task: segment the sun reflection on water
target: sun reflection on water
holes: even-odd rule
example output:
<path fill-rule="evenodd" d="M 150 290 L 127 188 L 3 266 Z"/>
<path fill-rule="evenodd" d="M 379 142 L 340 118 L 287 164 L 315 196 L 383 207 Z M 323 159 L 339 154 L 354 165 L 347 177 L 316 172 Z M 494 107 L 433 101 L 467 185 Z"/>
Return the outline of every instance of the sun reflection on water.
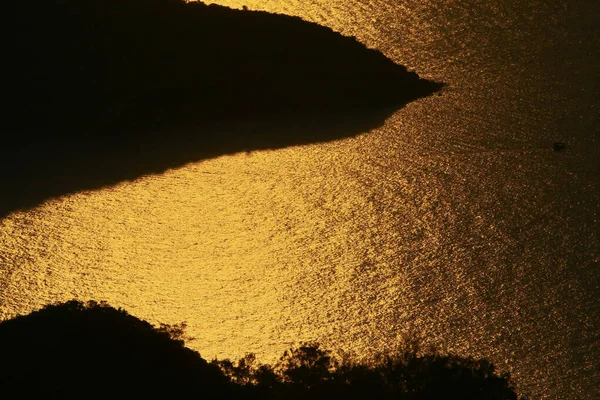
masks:
<path fill-rule="evenodd" d="M 562 86 L 555 58 L 543 59 L 544 48 L 529 44 L 517 24 L 543 19 L 546 5 L 519 13 L 495 5 L 470 8 L 459 2 L 330 2 L 268 1 L 218 1 L 224 5 L 297 15 L 356 37 L 425 76 L 451 83 L 442 96 L 418 100 L 398 112 L 381 128 L 364 135 L 335 142 L 219 157 L 104 189 L 54 199 L 30 211 L 14 213 L 0 221 L 0 318 L 34 310 L 49 302 L 77 299 L 105 300 L 155 324 L 187 321 L 191 344 L 206 357 L 238 357 L 251 350 L 267 361 L 277 356 L 292 342 L 317 339 L 329 347 L 365 353 L 389 348 L 410 333 L 422 336 L 425 345 L 433 344 L 464 354 L 491 358 L 501 369 L 511 371 L 527 390 L 559 399 L 564 392 L 583 399 L 597 381 L 597 372 L 590 372 L 598 353 L 596 288 L 598 183 L 589 176 L 590 139 L 575 132 L 568 152 L 557 155 L 547 145 L 557 133 L 556 112 L 577 116 L 577 97 Z M 483 10 L 490 21 L 505 21 L 504 37 L 491 35 L 494 27 L 471 18 Z M 579 121 L 567 120 L 566 126 L 578 127 Z M 507 70 L 505 59 L 515 64 Z M 557 74 L 537 74 L 539 69 Z"/>

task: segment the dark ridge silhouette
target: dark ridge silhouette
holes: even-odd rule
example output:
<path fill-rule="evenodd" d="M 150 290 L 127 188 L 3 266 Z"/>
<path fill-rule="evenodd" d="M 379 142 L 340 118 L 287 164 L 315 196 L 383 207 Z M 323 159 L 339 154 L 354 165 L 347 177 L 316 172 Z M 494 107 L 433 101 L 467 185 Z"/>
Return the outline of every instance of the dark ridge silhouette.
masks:
<path fill-rule="evenodd" d="M 286 352 L 274 366 L 259 364 L 251 353 L 237 362 L 226 360 L 207 362 L 197 353 L 183 346 L 185 325 L 155 327 L 105 303 L 69 301 L 65 303 L 48 306 L 37 312 L 0 322 L 0 394 L 3 399 L 167 399 L 175 398 L 318 399 L 370 398 L 419 400 L 432 399 L 462 399 L 517 400 L 509 375 L 498 375 L 489 361 L 445 355 L 422 354 L 413 342 L 391 355 L 379 354 L 370 362 L 358 362 L 348 357 L 338 359 L 315 343 L 305 343 Z"/>
<path fill-rule="evenodd" d="M 2 356 L 0 366 L 0 397 L 8 399 L 61 399 L 162 398 L 167 399 L 187 395 L 218 397 L 226 398 L 230 387 L 228 380 L 217 367 L 202 359 L 198 353 L 184 347 L 184 343 L 178 335 L 181 327 L 163 327 L 159 329 L 120 310 L 110 307 L 103 303 L 70 301 L 59 305 L 48 306 L 37 312 L 0 323 L 0 352 Z"/>
<path fill-rule="evenodd" d="M 414 99 L 432 94 L 443 85 L 425 80 L 351 38 L 341 36 L 330 29 L 293 17 L 173 0 L 31 0 L 10 2 L 2 7 L 6 43 L 3 48 L 4 72 L 2 79 L 3 97 L 0 157 L 0 179 L 2 183 L 1 217 L 17 209 L 32 207 L 49 198 L 81 190 L 93 189 L 219 155 L 242 151 L 273 148 L 329 140 L 359 134 L 382 124 L 391 113 Z"/>

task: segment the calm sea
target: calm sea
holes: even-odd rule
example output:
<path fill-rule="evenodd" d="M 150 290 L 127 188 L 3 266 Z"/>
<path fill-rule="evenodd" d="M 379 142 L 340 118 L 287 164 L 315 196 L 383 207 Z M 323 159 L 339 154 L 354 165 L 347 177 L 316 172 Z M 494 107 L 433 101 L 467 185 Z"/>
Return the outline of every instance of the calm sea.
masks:
<path fill-rule="evenodd" d="M 356 38 L 424 77 L 449 84 L 441 95 L 413 102 L 393 115 L 383 127 L 355 137 L 327 143 L 219 157 L 97 191 L 80 193 L 51 200 L 30 211 L 13 213 L 0 221 L 0 317 L 6 318 L 38 308 L 47 303 L 74 298 L 105 300 L 151 322 L 188 322 L 189 344 L 205 357 L 238 357 L 250 351 L 270 362 L 293 342 L 316 339 L 329 348 L 356 352 L 359 356 L 392 348 L 408 336 L 447 351 L 488 358 L 513 375 L 519 388 L 537 397 L 556 399 L 600 399 L 600 260 L 598 115 L 599 97 L 600 13 L 595 1 L 523 0 L 222 0 L 218 4 L 297 15 Z M 552 151 L 555 141 L 567 144 L 563 152 Z"/>

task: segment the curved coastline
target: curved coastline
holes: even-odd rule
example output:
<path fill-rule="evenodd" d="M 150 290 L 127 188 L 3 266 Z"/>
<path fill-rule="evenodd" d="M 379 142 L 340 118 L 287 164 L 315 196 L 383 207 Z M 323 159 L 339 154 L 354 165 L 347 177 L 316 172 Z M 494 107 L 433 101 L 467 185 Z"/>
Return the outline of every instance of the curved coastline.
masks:
<path fill-rule="evenodd" d="M 365 132 L 383 124 L 386 118 L 405 104 L 438 91 L 444 85 L 428 81 L 351 38 L 300 18 L 175 0 L 97 0 L 49 2 L 36 0 L 11 4 L 7 12 L 14 39 L 6 49 L 12 61 L 4 81 L 10 105 L 4 107 L 0 176 L 7 185 L 5 205 L 0 208 L 0 217 L 19 208 L 32 207 L 45 199 L 80 190 L 94 189 L 223 154 L 333 140 Z"/>

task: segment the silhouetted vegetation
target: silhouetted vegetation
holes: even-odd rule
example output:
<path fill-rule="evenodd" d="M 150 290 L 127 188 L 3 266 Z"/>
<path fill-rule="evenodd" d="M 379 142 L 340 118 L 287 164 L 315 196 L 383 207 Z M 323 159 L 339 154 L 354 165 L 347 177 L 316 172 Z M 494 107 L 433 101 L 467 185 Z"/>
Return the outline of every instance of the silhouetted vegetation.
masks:
<path fill-rule="evenodd" d="M 359 362 L 351 358 L 337 358 L 314 343 L 305 343 L 286 352 L 274 366 L 259 364 L 251 353 L 235 363 L 228 360 L 208 362 L 197 353 L 184 346 L 184 325 L 153 327 L 148 323 L 103 303 L 70 301 L 62 304 L 47 306 L 41 310 L 0 323 L 0 386 L 3 398 L 70 399 L 199 398 L 302 399 L 361 398 L 394 399 L 486 399 L 501 400 L 518 399 L 507 374 L 497 374 L 489 361 L 421 352 L 416 344 L 408 344 L 394 354 L 379 354 L 370 362 Z"/>
<path fill-rule="evenodd" d="M 2 10 L 7 42 L 3 48 L 4 72 L 2 78 L 3 98 L 0 155 L 0 180 L 5 184 L 0 216 L 15 209 L 32 206 L 49 197 L 84 189 L 91 189 L 217 155 L 245 150 L 273 148 L 355 135 L 380 125 L 393 111 L 412 100 L 435 93 L 442 85 L 422 79 L 350 37 L 344 37 L 327 28 L 293 17 L 173 0 L 33 0 L 8 2 Z"/>

